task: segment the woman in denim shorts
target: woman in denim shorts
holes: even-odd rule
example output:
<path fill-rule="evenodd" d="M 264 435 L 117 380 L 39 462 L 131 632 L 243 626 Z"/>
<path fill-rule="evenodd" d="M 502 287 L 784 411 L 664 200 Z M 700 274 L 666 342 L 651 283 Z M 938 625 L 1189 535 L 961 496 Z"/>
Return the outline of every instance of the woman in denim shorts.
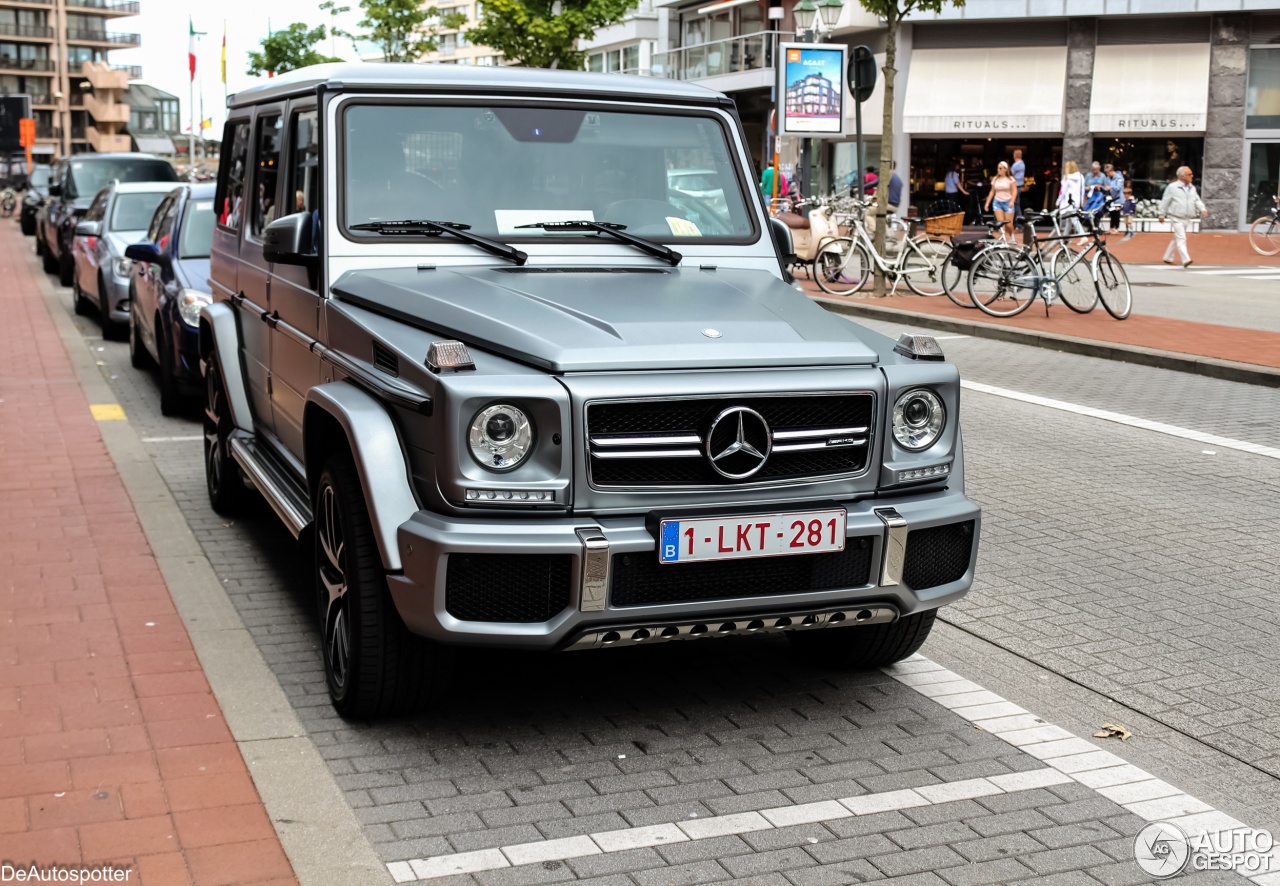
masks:
<path fill-rule="evenodd" d="M 1010 173 L 1010 168 L 1007 162 L 1001 161 L 998 166 L 996 174 L 992 180 L 986 203 L 986 210 L 990 212 L 994 203 L 996 223 L 1001 226 L 1003 236 L 1010 241 L 1013 237 L 1013 227 L 1017 189 L 1016 181 Z"/>

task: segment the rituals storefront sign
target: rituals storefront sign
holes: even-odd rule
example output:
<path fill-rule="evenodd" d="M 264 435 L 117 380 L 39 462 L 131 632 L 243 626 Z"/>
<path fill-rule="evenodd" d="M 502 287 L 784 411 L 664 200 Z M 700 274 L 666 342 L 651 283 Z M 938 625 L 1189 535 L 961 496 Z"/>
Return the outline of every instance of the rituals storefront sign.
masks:
<path fill-rule="evenodd" d="M 1090 130 L 1096 134 L 1113 133 L 1125 135 L 1132 134 L 1201 133 L 1205 131 L 1207 114 L 1203 112 L 1189 113 L 1099 114 L 1090 114 Z"/>
<path fill-rule="evenodd" d="M 1031 134 L 1061 135 L 1062 129 L 1062 114 L 1045 114 L 1041 115 L 980 115 L 904 117 L 904 128 L 914 135 L 970 135 Z"/>

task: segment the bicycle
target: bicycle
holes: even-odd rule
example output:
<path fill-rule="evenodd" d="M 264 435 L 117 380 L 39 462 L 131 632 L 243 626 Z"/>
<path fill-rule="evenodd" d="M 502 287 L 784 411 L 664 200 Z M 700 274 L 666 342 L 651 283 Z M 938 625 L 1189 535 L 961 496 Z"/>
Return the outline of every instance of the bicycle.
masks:
<path fill-rule="evenodd" d="M 894 249 L 887 248 L 893 255 L 884 257 L 875 251 L 873 240 L 860 213 L 855 213 L 850 220 L 851 235 L 834 240 L 834 249 L 823 254 L 824 268 L 817 281 L 823 291 L 833 295 L 849 296 L 861 291 L 876 269 L 893 278 L 893 292 L 902 281 L 916 294 L 924 296 L 940 295 L 944 293 L 940 270 L 951 249 L 951 244 L 913 233 L 914 223 L 905 222 L 892 214 L 886 221 L 886 238 L 892 232 Z"/>
<path fill-rule="evenodd" d="M 969 290 L 977 308 L 994 317 L 1013 317 L 1023 312 L 1039 297 L 1045 302 L 1046 317 L 1050 304 L 1059 298 L 1071 309 L 1079 313 L 1088 313 L 1100 301 L 1112 317 L 1121 321 L 1130 315 L 1132 303 L 1131 287 L 1122 264 L 1109 253 L 1097 225 L 1097 215 L 1076 213 L 1091 240 L 1082 251 L 1060 250 L 1053 252 L 1047 264 L 1042 245 L 1080 237 L 1078 232 L 1037 237 L 1034 228 L 1037 217 L 1028 214 L 1024 226 L 1025 246 L 1008 245 L 985 249 L 974 262 L 969 274 Z M 1061 214 L 1060 221 L 1073 215 Z"/>
<path fill-rule="evenodd" d="M 1258 253 L 1265 256 L 1270 256 L 1280 253 L 1280 196 L 1273 198 L 1274 204 L 1265 216 L 1260 217 L 1252 222 L 1249 232 L 1250 245 Z"/>

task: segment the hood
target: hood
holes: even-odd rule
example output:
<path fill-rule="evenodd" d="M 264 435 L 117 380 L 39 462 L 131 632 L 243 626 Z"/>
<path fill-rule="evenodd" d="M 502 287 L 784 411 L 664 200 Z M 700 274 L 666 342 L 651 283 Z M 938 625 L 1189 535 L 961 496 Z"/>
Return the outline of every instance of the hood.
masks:
<path fill-rule="evenodd" d="M 112 254 L 123 258 L 125 249 L 128 245 L 142 241 L 146 235 L 146 230 L 141 231 L 109 231 L 106 235 Z"/>
<path fill-rule="evenodd" d="M 834 322 L 829 313 L 795 289 L 765 271 L 638 268 L 489 268 L 391 269 L 347 272 L 331 286 L 339 299 L 553 372 L 754 367 L 860 365 L 876 363 L 876 353 L 859 339 L 852 324 Z M 714 339 L 703 330 L 720 333 Z"/>
<path fill-rule="evenodd" d="M 173 265 L 178 282 L 183 288 L 197 290 L 204 292 L 211 292 L 209 281 L 211 265 L 210 258 L 188 258 L 175 261 Z"/>

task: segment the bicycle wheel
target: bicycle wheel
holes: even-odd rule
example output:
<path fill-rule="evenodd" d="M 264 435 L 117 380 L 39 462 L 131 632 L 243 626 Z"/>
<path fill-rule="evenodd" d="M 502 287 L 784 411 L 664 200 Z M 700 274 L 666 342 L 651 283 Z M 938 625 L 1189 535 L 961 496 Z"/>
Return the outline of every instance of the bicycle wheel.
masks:
<path fill-rule="evenodd" d="M 1249 231 L 1249 238 L 1252 248 L 1261 255 L 1271 256 L 1280 252 L 1280 221 L 1270 215 L 1256 219 L 1252 224 Z"/>
<path fill-rule="evenodd" d="M 954 252 L 949 254 L 942 266 L 940 274 L 945 294 L 956 305 L 963 308 L 975 308 L 967 288 L 967 269 L 961 269 L 954 264 Z"/>
<path fill-rule="evenodd" d="M 1092 272 L 1097 293 L 1104 307 L 1111 316 L 1118 320 L 1126 319 L 1130 315 L 1132 303 L 1131 287 L 1122 264 L 1106 252 L 1100 252 L 1093 260 Z"/>
<path fill-rule="evenodd" d="M 1050 263 L 1050 274 L 1057 280 L 1058 292 L 1064 304 L 1070 309 L 1078 313 L 1088 313 L 1096 307 L 1099 298 L 1090 266 L 1082 257 L 1081 253 L 1067 248 L 1054 253 Z"/>
<path fill-rule="evenodd" d="M 870 258 L 863 246 L 850 238 L 840 238 L 830 241 L 814 262 L 814 274 L 821 289 L 828 294 L 845 296 L 854 294 L 861 290 L 874 273 Z"/>
<path fill-rule="evenodd" d="M 986 243 L 972 256 L 969 262 L 969 267 L 964 273 L 965 285 L 965 293 L 971 306 L 976 308 L 977 304 L 974 286 L 975 282 L 979 282 L 979 292 L 988 292 L 991 285 L 989 281 L 975 281 L 973 274 L 973 269 L 979 259 L 989 252 L 996 251 L 1007 251 L 1017 254 L 1023 254 L 1022 249 L 1005 241 L 993 240 Z M 989 274 L 993 271 L 995 266 L 990 266 L 984 270 L 983 274 Z"/>
<path fill-rule="evenodd" d="M 979 255 L 970 271 L 969 287 L 976 306 L 985 313 L 997 317 L 1012 317 L 1027 309 L 1036 296 L 1034 279 L 1039 273 L 1035 264 L 1022 250 L 1006 249 L 991 249 Z"/>
<path fill-rule="evenodd" d="M 942 279 L 944 264 L 951 251 L 951 245 L 942 241 L 925 240 L 927 241 L 914 240 L 904 243 L 905 254 L 901 263 L 901 269 L 908 287 L 917 294 L 923 296 L 938 296 L 946 293 L 946 287 Z"/>

